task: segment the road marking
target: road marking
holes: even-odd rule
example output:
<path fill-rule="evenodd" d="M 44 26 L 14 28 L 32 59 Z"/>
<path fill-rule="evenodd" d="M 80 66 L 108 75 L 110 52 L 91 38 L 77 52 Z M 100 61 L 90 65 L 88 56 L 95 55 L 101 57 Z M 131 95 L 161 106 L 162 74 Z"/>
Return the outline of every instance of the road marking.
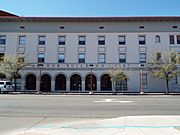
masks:
<path fill-rule="evenodd" d="M 114 102 L 119 103 L 129 103 L 134 101 L 124 101 L 113 99 L 100 99 L 99 101 L 95 101 L 93 102 L 100 103 L 116 103 Z"/>

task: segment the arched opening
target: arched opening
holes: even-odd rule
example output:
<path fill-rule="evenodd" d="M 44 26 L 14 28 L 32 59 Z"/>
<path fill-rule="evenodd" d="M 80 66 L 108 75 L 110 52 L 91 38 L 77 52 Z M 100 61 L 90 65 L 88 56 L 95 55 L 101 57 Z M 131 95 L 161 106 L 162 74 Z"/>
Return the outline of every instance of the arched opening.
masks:
<path fill-rule="evenodd" d="M 90 74 L 86 76 L 85 81 L 85 89 L 86 91 L 90 91 L 91 90 L 91 86 L 93 91 L 97 90 L 97 80 L 95 75 L 91 74 Z"/>
<path fill-rule="evenodd" d="M 40 91 L 45 92 L 50 92 L 51 90 L 51 77 L 49 75 L 45 74 L 41 76 L 40 85 Z"/>
<path fill-rule="evenodd" d="M 73 92 L 74 89 L 75 91 L 79 90 L 80 92 L 82 85 L 81 80 L 81 76 L 77 74 L 75 74 L 71 76 L 70 81 L 70 88 Z"/>
<path fill-rule="evenodd" d="M 112 89 L 112 85 L 111 78 L 108 74 L 104 74 L 101 78 L 101 90 L 104 91 L 111 91 Z"/>
<path fill-rule="evenodd" d="M 62 74 L 60 74 L 56 76 L 55 81 L 55 89 L 58 90 L 66 90 L 66 77 Z"/>
<path fill-rule="evenodd" d="M 36 90 L 36 76 L 32 74 L 30 74 L 26 76 L 25 89 L 28 90 Z"/>
<path fill-rule="evenodd" d="M 116 84 L 116 90 L 119 92 L 127 92 L 127 79 L 122 81 L 117 81 Z"/>
<path fill-rule="evenodd" d="M 155 41 L 156 43 L 160 43 L 161 42 L 160 37 L 161 36 L 157 35 L 155 37 Z"/>

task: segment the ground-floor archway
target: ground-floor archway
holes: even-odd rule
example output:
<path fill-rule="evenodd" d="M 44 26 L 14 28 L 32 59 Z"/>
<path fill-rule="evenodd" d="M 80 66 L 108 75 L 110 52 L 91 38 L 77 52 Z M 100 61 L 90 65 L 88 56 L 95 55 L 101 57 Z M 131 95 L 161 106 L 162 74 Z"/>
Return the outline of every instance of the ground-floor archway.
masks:
<path fill-rule="evenodd" d="M 75 74 L 71 76 L 70 81 L 70 90 L 75 91 L 80 91 L 82 86 L 81 76 L 77 74 Z"/>
<path fill-rule="evenodd" d="M 95 75 L 91 74 L 90 74 L 86 76 L 85 81 L 85 89 L 86 91 L 90 91 L 91 89 L 92 86 L 92 90 L 95 91 L 97 90 L 97 79 Z"/>
<path fill-rule="evenodd" d="M 36 76 L 32 74 L 30 74 L 26 76 L 25 87 L 26 90 L 36 90 Z"/>
<path fill-rule="evenodd" d="M 55 90 L 66 90 L 66 77 L 62 74 L 60 74 L 56 76 L 55 81 Z"/>
<path fill-rule="evenodd" d="M 40 91 L 45 92 L 50 92 L 51 90 L 51 77 L 47 74 L 45 74 L 41 76 L 40 85 Z"/>
<path fill-rule="evenodd" d="M 105 74 L 101 76 L 101 91 L 112 91 L 112 86 L 111 77 L 107 74 Z"/>

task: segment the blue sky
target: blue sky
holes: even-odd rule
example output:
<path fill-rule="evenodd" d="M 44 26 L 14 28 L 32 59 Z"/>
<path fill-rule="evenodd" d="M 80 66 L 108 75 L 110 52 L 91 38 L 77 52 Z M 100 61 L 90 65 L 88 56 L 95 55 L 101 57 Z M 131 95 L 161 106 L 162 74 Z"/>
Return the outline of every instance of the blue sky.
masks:
<path fill-rule="evenodd" d="M 0 10 L 4 10 L 18 15 L 21 16 L 179 16 L 180 14 L 180 0 L 0 0 Z"/>

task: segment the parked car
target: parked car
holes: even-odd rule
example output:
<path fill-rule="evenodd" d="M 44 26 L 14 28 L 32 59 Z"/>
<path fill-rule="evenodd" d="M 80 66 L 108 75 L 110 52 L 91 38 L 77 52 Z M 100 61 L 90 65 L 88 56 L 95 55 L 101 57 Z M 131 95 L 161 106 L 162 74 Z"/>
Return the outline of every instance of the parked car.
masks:
<path fill-rule="evenodd" d="M 8 93 L 13 91 L 13 83 L 12 85 L 11 81 L 0 81 L 0 94 L 1 92 L 4 93 Z"/>

